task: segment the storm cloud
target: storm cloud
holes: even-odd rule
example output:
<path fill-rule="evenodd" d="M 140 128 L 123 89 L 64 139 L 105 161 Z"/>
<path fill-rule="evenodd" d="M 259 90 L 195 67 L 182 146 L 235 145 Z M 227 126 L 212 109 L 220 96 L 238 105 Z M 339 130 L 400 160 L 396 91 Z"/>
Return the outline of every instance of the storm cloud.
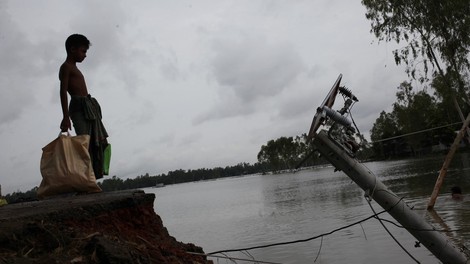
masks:
<path fill-rule="evenodd" d="M 111 1 L 8 0 L 0 2 L 0 89 L 2 101 L 0 105 L 0 143 L 3 150 L 0 154 L 0 182 L 4 193 L 20 190 L 28 190 L 40 183 L 39 161 L 42 147 L 57 137 L 62 116 L 59 98 L 58 69 L 65 59 L 64 41 L 71 33 L 85 34 L 93 42 L 84 62 L 77 65 L 85 77 L 90 93 L 98 99 L 103 109 L 103 121 L 110 135 L 113 151 L 111 174 L 121 178 L 133 177 L 147 173 L 154 175 L 177 169 L 193 169 L 232 165 L 241 162 L 254 163 L 261 145 L 280 136 L 294 136 L 306 133 L 315 110 L 339 74 L 343 73 L 343 84 L 352 89 L 360 101 L 353 110 L 361 132 L 368 132 L 380 112 L 393 104 L 396 87 L 407 77 L 402 68 L 394 66 L 392 51 L 395 47 L 385 43 L 377 44 L 372 36 L 360 2 L 319 0 L 286 2 L 278 1 L 141 1 L 137 4 L 129 1 Z"/>

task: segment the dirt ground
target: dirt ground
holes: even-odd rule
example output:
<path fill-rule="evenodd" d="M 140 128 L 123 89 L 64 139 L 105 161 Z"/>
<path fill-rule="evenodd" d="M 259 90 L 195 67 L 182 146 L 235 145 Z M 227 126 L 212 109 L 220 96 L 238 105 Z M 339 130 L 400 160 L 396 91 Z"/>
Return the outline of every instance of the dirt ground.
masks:
<path fill-rule="evenodd" d="M 142 190 L 103 193 L 84 195 L 55 197 L 47 200 L 8 205 L 0 207 L 0 263 L 133 263 L 213 263 L 202 256 L 194 255 L 187 252 L 203 253 L 203 249 L 192 244 L 181 243 L 169 235 L 160 218 L 154 211 L 153 203 L 155 199 L 154 194 L 145 194 Z"/>

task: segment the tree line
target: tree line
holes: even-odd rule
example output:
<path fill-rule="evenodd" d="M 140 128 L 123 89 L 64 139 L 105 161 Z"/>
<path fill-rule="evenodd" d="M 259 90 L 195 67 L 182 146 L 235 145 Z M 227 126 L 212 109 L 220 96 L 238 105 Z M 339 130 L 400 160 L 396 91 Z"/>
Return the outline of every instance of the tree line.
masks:
<path fill-rule="evenodd" d="M 159 185 L 166 185 L 197 181 L 218 179 L 220 178 L 253 174 L 264 171 L 260 163 L 251 164 L 243 162 L 233 166 L 226 166 L 225 168 L 219 167 L 210 169 L 204 168 L 192 170 L 186 170 L 180 169 L 157 175 L 152 176 L 147 173 L 144 175 L 138 176 L 134 178 L 129 178 L 124 180 L 118 177 L 114 176 L 112 178 L 104 180 L 97 184 L 105 191 L 112 191 L 130 189 L 153 187 Z"/>
<path fill-rule="evenodd" d="M 160 185 L 168 185 L 189 182 L 218 179 L 228 177 L 258 174 L 277 173 L 284 171 L 292 171 L 299 168 L 312 166 L 325 163 L 327 162 L 314 152 L 313 145 L 309 141 L 306 134 L 303 134 L 295 137 L 283 137 L 273 140 L 269 140 L 266 144 L 261 146 L 257 156 L 258 162 L 252 164 L 243 162 L 233 166 L 217 167 L 210 169 L 204 168 L 192 170 L 186 170 L 180 169 L 157 175 L 149 175 L 148 173 L 132 178 L 123 179 L 116 176 L 106 179 L 97 183 L 103 191 L 113 191 L 153 187 Z M 38 187 L 35 187 L 26 192 L 22 192 L 18 191 L 11 194 L 6 194 L 5 199 L 10 203 L 37 200 L 36 192 Z"/>
<path fill-rule="evenodd" d="M 271 163 L 270 160 L 262 160 L 253 164 L 243 162 L 233 166 L 217 167 L 210 169 L 204 168 L 192 170 L 186 170 L 180 169 L 157 175 L 149 175 L 148 173 L 132 178 L 122 179 L 116 176 L 109 178 L 97 183 L 103 191 L 113 191 L 153 187 L 160 185 L 168 185 L 189 182 L 218 179 L 226 177 L 240 176 L 252 174 L 274 172 L 284 169 L 293 169 L 292 165 L 296 163 L 290 158 L 288 163 L 282 158 L 276 160 L 276 163 Z M 9 203 L 23 202 L 37 200 L 37 193 L 38 187 L 35 187 L 30 190 L 25 192 L 17 191 L 6 195 L 5 198 Z M 282 142 L 284 147 L 293 150 L 293 147 L 287 147 L 286 140 L 283 138 L 276 140 L 269 144 L 270 148 L 278 143 Z M 263 153 L 270 156 L 275 156 L 269 153 L 273 151 L 279 151 L 280 149 L 273 148 L 269 151 L 264 150 Z M 294 140 L 288 143 L 294 145 Z M 277 161 L 281 162 L 282 165 L 278 164 Z M 279 155 L 281 158 L 284 154 Z"/>

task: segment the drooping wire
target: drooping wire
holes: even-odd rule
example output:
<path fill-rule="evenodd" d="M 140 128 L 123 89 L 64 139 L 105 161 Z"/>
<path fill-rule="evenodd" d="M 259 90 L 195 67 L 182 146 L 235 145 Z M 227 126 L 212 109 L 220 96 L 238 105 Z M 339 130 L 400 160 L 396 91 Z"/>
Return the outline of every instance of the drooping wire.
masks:
<path fill-rule="evenodd" d="M 354 101 L 353 103 L 349 109 L 348 112 L 352 122 L 354 126 L 355 127 L 358 134 L 361 134 L 359 129 L 353 117 L 351 110 L 355 103 Z"/>
<path fill-rule="evenodd" d="M 231 262 L 233 263 L 237 263 L 236 260 L 248 262 L 258 263 L 267 264 L 281 264 L 281 263 L 265 261 L 257 260 L 253 259 L 249 259 L 232 257 L 228 256 L 227 254 L 221 253 L 221 255 L 213 255 L 195 252 L 186 252 L 186 253 L 194 255 L 202 256 L 220 259 L 227 259 Z"/>
<path fill-rule="evenodd" d="M 234 261 L 236 260 L 226 254 L 222 253 L 222 257 L 223 256 L 231 262 L 235 264 L 238 262 Z M 221 258 L 223 258 L 219 256 L 218 259 Z"/>
<path fill-rule="evenodd" d="M 363 219 L 342 227 L 333 230 L 313 237 L 291 241 L 268 244 L 244 248 L 233 249 L 229 249 L 211 252 L 212 253 L 208 253 L 208 255 L 219 254 L 217 253 L 228 252 L 236 252 L 250 250 L 265 248 L 284 245 L 307 242 L 313 240 L 329 235 L 348 228 L 376 217 L 376 215 L 372 215 Z M 388 210 L 384 210 L 376 214 L 379 215 L 384 213 Z"/>
<path fill-rule="evenodd" d="M 250 258 L 254 261 L 255 261 L 254 255 L 253 257 L 252 253 L 251 255 L 249 251 L 242 251 L 243 254 Z M 259 261 L 257 261 L 255 262 L 259 263 Z"/>
<path fill-rule="evenodd" d="M 356 130 L 358 135 L 360 135 L 361 145 L 362 145 L 364 140 L 362 135 L 354 119 L 351 111 L 357 101 L 357 99 L 355 100 L 350 97 L 353 96 L 350 90 L 348 89 L 347 89 L 350 95 L 351 96 L 341 93 L 342 96 L 345 101 L 351 98 L 351 104 L 347 110 L 347 112 L 346 112 L 350 118 L 354 127 Z"/>
<path fill-rule="evenodd" d="M 390 211 L 396 207 L 405 197 L 401 197 L 396 203 L 389 208 L 378 212 L 371 208 L 374 214 L 370 216 L 363 219 L 342 227 L 337 228 L 328 232 L 315 236 L 309 238 L 291 241 L 275 243 L 244 248 L 234 249 L 229 249 L 211 252 L 212 253 L 203 254 L 208 257 L 219 257 L 214 254 L 222 254 L 230 252 L 244 252 L 251 250 L 271 247 L 306 242 L 327 236 L 337 232 L 362 223 L 374 218 L 378 219 L 380 221 L 388 222 L 392 223 L 398 227 L 407 229 L 411 229 L 419 231 L 442 232 L 457 231 L 459 230 L 450 230 L 428 229 L 419 229 L 397 225 L 397 224 L 385 219 L 378 217 L 382 214 Z M 390 235 L 395 239 L 382 222 L 381 223 Z M 414 257 L 409 254 L 412 259 L 419 263 Z M 320 248 L 316 258 L 317 259 L 320 253 L 321 249 Z M 389 192 L 386 190 L 378 190 L 375 192 L 382 191 Z M 260 263 L 268 263 L 270 262 L 265 262 L 257 261 Z M 370 201 L 368 206 L 371 206 Z M 399 245 L 401 244 L 396 241 Z M 407 253 L 409 252 L 404 249 Z"/>
<path fill-rule="evenodd" d="M 417 134 L 426 132 L 434 130 L 451 126 L 459 124 L 462 124 L 462 122 L 454 122 L 456 123 L 452 123 L 444 125 L 443 125 L 436 127 L 426 129 L 408 133 L 397 136 L 395 136 L 387 138 L 374 141 L 371 143 L 377 143 L 390 140 L 404 137 Z"/>
<path fill-rule="evenodd" d="M 353 124 L 357 132 L 357 133 L 359 136 L 361 142 L 360 143 L 361 147 L 364 143 L 364 138 L 359 129 L 353 117 L 351 110 L 356 102 L 353 102 L 351 106 L 348 110 L 349 117 L 350 117 Z"/>
<path fill-rule="evenodd" d="M 420 263 L 405 247 L 397 240 L 389 230 L 382 221 L 381 218 L 377 217 L 376 218 L 380 223 L 386 231 L 392 238 L 400 247 L 403 251 L 413 259 L 416 263 Z M 377 215 L 371 203 L 371 198 L 368 196 L 366 196 L 366 200 L 374 214 L 375 215 Z"/>
<path fill-rule="evenodd" d="M 320 255 L 321 249 L 322 249 L 323 241 L 323 237 L 321 237 L 320 247 L 319 247 L 317 255 L 314 261 L 315 264 L 317 260 Z"/>
<path fill-rule="evenodd" d="M 402 198 L 389 208 L 385 210 L 385 209 L 381 211 L 363 219 L 355 222 L 322 234 L 308 238 L 291 241 L 274 243 L 270 244 L 256 246 L 244 248 L 222 250 L 209 253 L 206 255 L 211 255 L 226 252 L 238 252 L 251 250 L 271 247 L 299 243 L 307 242 L 313 240 L 329 235 L 356 225 L 369 220 L 369 219 L 376 218 L 380 215 L 391 210 L 401 202 L 404 199 Z"/>
<path fill-rule="evenodd" d="M 365 232 L 364 227 L 363 228 L 362 224 L 363 223 L 359 224 L 363 232 L 365 240 L 367 240 L 367 236 Z"/>

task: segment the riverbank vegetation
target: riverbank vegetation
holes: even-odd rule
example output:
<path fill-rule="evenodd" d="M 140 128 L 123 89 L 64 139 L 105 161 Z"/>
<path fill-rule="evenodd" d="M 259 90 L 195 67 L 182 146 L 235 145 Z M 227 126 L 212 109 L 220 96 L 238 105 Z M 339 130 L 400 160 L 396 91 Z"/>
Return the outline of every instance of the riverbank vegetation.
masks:
<path fill-rule="evenodd" d="M 410 81 L 403 82 L 398 88 L 396 101 L 393 105 L 393 110 L 389 113 L 382 111 L 373 126 L 371 133 L 371 138 L 375 155 L 380 158 L 389 158 L 413 155 L 447 148 L 452 142 L 456 136 L 455 131 L 461 129 L 461 124 L 470 110 L 470 83 L 469 79 L 470 71 L 469 53 L 470 47 L 470 6 L 466 0 L 435 1 L 429 0 L 400 0 L 396 1 L 386 0 L 362 0 L 362 4 L 366 7 L 366 18 L 371 22 L 371 31 L 379 41 L 396 42 L 400 47 L 393 51 L 396 64 L 405 65 Z M 420 89 L 413 87 L 412 83 L 419 85 Z"/>

